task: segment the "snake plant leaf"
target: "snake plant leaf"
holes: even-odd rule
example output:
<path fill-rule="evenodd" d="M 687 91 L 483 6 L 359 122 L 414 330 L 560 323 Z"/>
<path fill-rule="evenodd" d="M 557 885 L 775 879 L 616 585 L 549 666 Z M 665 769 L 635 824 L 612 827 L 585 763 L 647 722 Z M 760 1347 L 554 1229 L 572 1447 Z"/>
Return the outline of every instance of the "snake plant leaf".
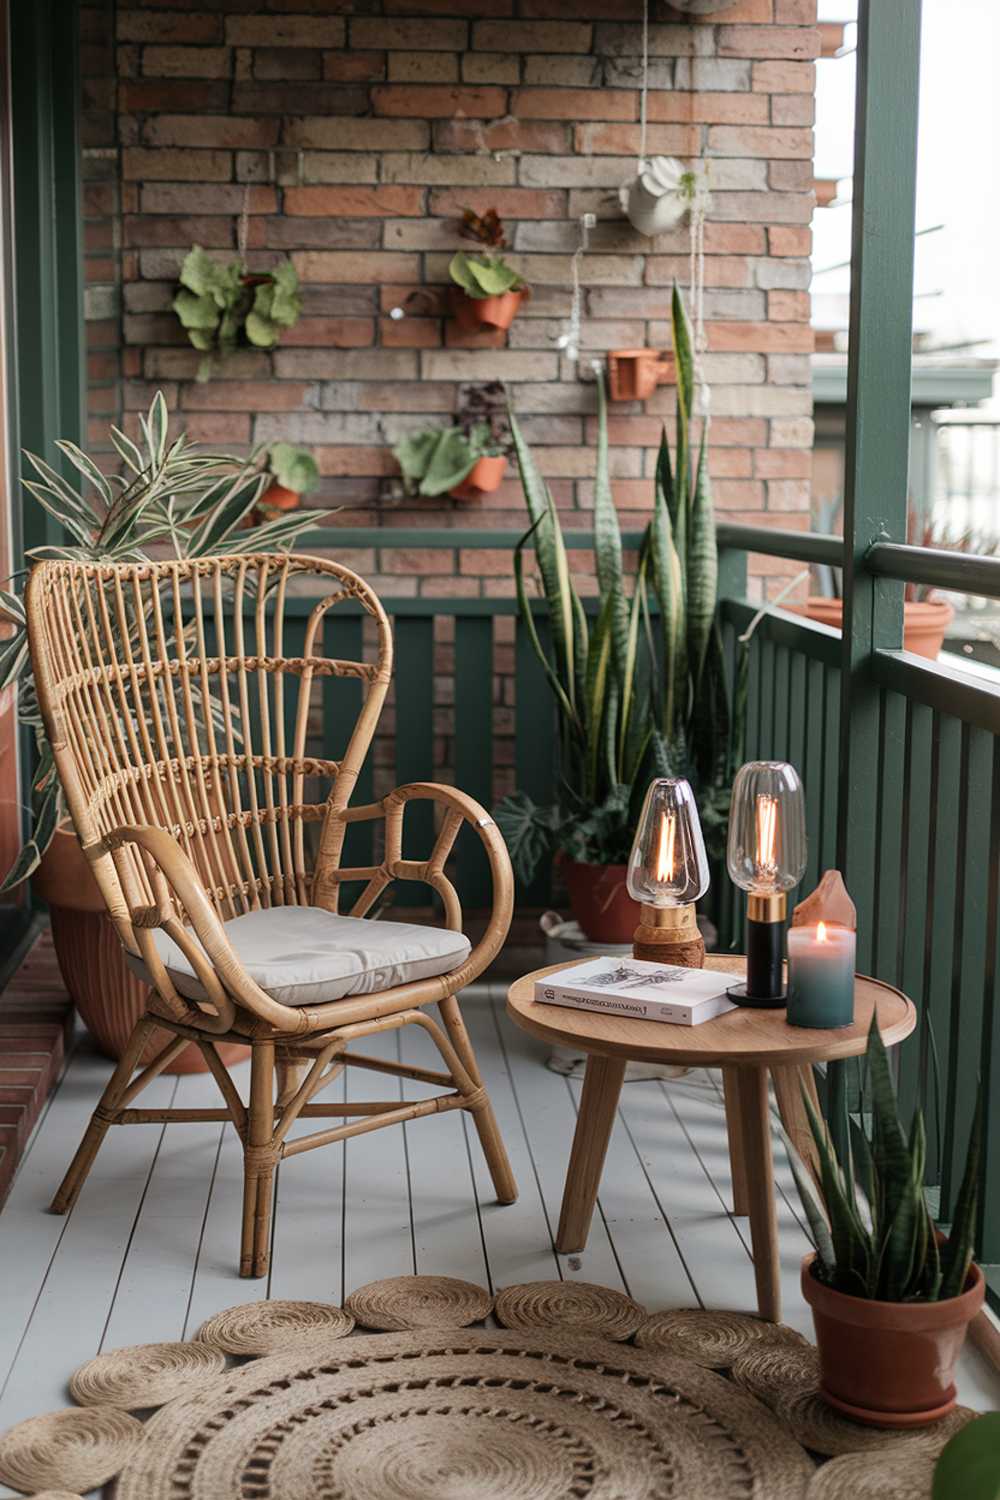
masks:
<path fill-rule="evenodd" d="M 539 639 L 525 585 L 523 558 L 524 549 L 543 519 L 541 516 L 518 542 L 515 548 L 513 561 L 515 583 L 520 617 L 535 655 L 545 673 L 547 680 L 563 716 L 579 730 L 576 708 L 567 693 L 562 682 L 553 668 L 548 655 Z"/>
<path fill-rule="evenodd" d="M 662 488 L 657 484 L 654 499 L 653 511 L 648 530 L 648 543 L 652 567 L 652 585 L 659 605 L 662 652 L 661 668 L 664 685 L 664 708 L 660 728 L 667 741 L 674 737 L 679 719 L 686 711 L 686 687 L 687 681 L 683 585 L 681 565 L 674 538 L 670 512 Z"/>
<path fill-rule="evenodd" d="M 604 746 L 604 729 L 612 695 L 611 667 L 612 659 L 611 623 L 614 600 L 612 595 L 607 595 L 604 599 L 590 643 L 587 672 L 586 715 L 588 754 L 584 794 L 587 799 L 596 802 L 600 761 Z"/>
<path fill-rule="evenodd" d="M 900 1199 L 909 1189 L 911 1158 L 905 1135 L 899 1122 L 895 1092 L 892 1082 L 885 1048 L 873 1016 L 868 1038 L 866 1055 L 872 1101 L 873 1125 L 873 1157 L 882 1195 L 879 1211 L 885 1222 L 890 1223 L 894 1220 Z"/>
<path fill-rule="evenodd" d="M 716 610 L 718 561 L 714 513 L 708 477 L 707 434 L 703 429 L 687 539 L 686 597 L 687 617 L 688 657 L 694 696 L 698 696 L 709 642 L 715 622 Z"/>
<path fill-rule="evenodd" d="M 807 1092 L 803 1089 L 803 1100 L 819 1163 L 822 1192 L 828 1218 L 836 1265 L 836 1288 L 854 1295 L 864 1295 L 867 1286 L 871 1257 L 871 1248 L 867 1231 L 861 1220 L 853 1192 L 853 1174 L 838 1161 L 826 1126 L 818 1116 Z"/>
<path fill-rule="evenodd" d="M 609 476 L 607 407 L 603 374 L 597 372 L 598 426 L 594 499 L 594 546 L 596 569 L 601 596 L 611 602 L 609 625 L 613 661 L 619 684 L 622 712 L 622 737 L 616 756 L 616 765 L 624 746 L 623 738 L 634 687 L 634 653 L 630 653 L 629 611 L 624 586 L 621 535 Z"/>
<path fill-rule="evenodd" d="M 941 1275 L 940 1298 L 957 1297 L 964 1288 L 971 1262 L 978 1203 L 983 1131 L 983 1092 L 980 1084 L 971 1128 L 964 1173 L 955 1206 L 950 1234 L 941 1251 Z"/>
<path fill-rule="evenodd" d="M 941 1451 L 934 1468 L 932 1486 L 932 1500 L 1000 1500 L 1000 1412 L 986 1412 L 976 1416 L 950 1438 Z"/>
<path fill-rule="evenodd" d="M 828 1221 L 816 1194 L 811 1176 L 789 1136 L 783 1129 L 782 1134 L 789 1162 L 803 1208 L 806 1214 L 817 1255 L 826 1278 L 829 1282 L 836 1277 L 837 1261 Z"/>
<path fill-rule="evenodd" d="M 681 546 L 681 538 L 686 544 L 686 532 L 691 500 L 690 467 L 690 427 L 693 408 L 694 384 L 694 360 L 689 326 L 680 291 L 675 281 L 673 288 L 671 306 L 671 325 L 677 388 L 676 417 L 676 453 L 674 469 L 677 518 L 675 525 Z M 681 515 L 685 519 L 682 528 Z"/>

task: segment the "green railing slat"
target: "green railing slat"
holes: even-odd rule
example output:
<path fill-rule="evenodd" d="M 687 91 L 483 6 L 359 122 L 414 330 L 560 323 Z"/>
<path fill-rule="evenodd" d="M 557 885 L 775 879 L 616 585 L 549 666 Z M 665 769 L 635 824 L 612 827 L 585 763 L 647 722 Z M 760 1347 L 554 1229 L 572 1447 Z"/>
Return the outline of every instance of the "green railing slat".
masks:
<path fill-rule="evenodd" d="M 932 776 L 932 713 L 920 704 L 909 704 L 907 715 L 907 757 L 904 798 L 909 814 L 904 827 L 903 878 L 903 916 L 899 932 L 899 972 L 903 991 L 919 1005 L 924 991 L 925 955 L 923 940 L 927 918 Z M 909 1117 L 919 1098 L 923 1076 L 929 1076 L 930 1057 L 926 1029 L 926 1014 L 917 1017 L 919 1041 L 899 1050 L 899 1091 L 905 1119 Z"/>
<path fill-rule="evenodd" d="M 544 805 L 553 802 L 555 786 L 555 709 L 551 693 L 542 668 L 536 657 L 526 630 L 518 620 L 515 639 L 515 785 L 537 804 Z M 547 870 L 538 874 L 529 887 L 519 889 L 519 898 L 533 906 L 546 905 L 551 900 L 551 879 Z M 539 637 L 543 650 L 548 651 L 550 642 L 548 621 L 539 622 Z"/>
<path fill-rule="evenodd" d="M 923 919 L 925 942 L 925 969 L 922 1001 L 931 1029 L 932 1047 L 925 1099 L 925 1115 L 928 1133 L 927 1181 L 940 1181 L 941 1150 L 945 1125 L 943 1106 L 948 1076 L 951 1045 L 951 996 L 955 930 L 959 791 L 962 731 L 959 721 L 934 714 L 932 734 L 932 776 L 930 810 L 931 818 L 928 858 L 930 866 L 928 900 Z"/>
<path fill-rule="evenodd" d="M 906 734 L 906 702 L 898 693 L 884 691 L 882 695 L 880 757 L 878 768 L 878 812 L 876 862 L 876 901 L 873 920 L 871 971 L 897 985 L 901 977 L 899 973 L 899 937 L 903 914 L 901 906 L 901 871 L 903 830 L 906 812 L 904 800 L 904 777 Z"/>
<path fill-rule="evenodd" d="M 488 811 L 493 808 L 493 628 L 490 619 L 457 619 L 455 629 L 454 709 L 455 778 L 458 788 L 479 800 Z M 458 848 L 458 869 L 463 906 L 482 908 L 489 903 L 491 888 L 488 862 L 478 838 L 466 831 L 461 836 Z"/>
<path fill-rule="evenodd" d="M 983 1160 L 981 1173 L 979 1250 L 983 1261 L 1000 1260 L 1000 1196 L 994 1188 L 1000 1177 L 1000 1108 L 996 1103 L 1000 1085 L 1000 996 L 996 977 L 1000 966 L 1000 815 L 1000 738 L 993 739 L 990 855 L 988 863 L 986 917 L 986 979 L 983 1002 L 984 1014 L 981 1034 L 981 1061 L 982 1085 L 986 1107 Z M 966 1088 L 971 1080 L 965 1079 Z"/>
<path fill-rule="evenodd" d="M 804 762 L 809 860 L 804 887 L 805 892 L 814 888 L 822 873 L 821 842 L 820 834 L 822 817 L 824 725 L 823 681 L 824 669 L 820 662 L 809 660 L 806 664 L 805 702 L 806 720 Z"/>
<path fill-rule="evenodd" d="M 434 619 L 400 613 L 394 618 L 395 656 L 394 676 L 396 729 L 395 762 L 397 785 L 434 779 Z M 416 802 L 407 807 L 404 819 L 403 858 L 424 859 L 430 854 L 434 837 L 434 808 L 430 802 Z M 394 888 L 394 905 L 401 907 L 429 905 L 435 899 L 427 887 L 417 882 L 399 882 Z"/>

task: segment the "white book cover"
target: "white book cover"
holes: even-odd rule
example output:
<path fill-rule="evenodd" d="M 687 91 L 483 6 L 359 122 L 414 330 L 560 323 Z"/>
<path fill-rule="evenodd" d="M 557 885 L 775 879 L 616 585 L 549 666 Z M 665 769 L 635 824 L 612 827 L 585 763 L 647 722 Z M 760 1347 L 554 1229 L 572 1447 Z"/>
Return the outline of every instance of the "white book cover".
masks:
<path fill-rule="evenodd" d="M 607 957 L 587 961 L 535 982 L 534 995 L 536 1002 L 559 1005 L 626 1017 L 684 1025 L 697 1025 L 735 1008 L 727 995 L 727 988 L 733 981 L 731 975 L 704 970 L 670 966 L 637 959 Z"/>

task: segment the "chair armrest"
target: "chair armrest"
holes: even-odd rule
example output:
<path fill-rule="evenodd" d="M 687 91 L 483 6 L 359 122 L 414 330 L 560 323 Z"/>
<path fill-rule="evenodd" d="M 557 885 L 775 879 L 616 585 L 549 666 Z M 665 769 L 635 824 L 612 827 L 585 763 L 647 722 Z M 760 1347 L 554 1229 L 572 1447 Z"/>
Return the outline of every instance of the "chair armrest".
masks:
<path fill-rule="evenodd" d="M 210 1032 L 228 1031 L 234 1020 L 234 1001 L 274 1028 L 293 1033 L 307 1029 L 305 1019 L 298 1011 L 277 1004 L 246 974 L 190 858 L 167 831 L 155 825 L 127 825 L 116 828 L 85 852 L 92 858 L 110 853 L 112 857 L 126 845 L 138 846 L 154 898 L 153 906 L 130 905 L 129 918 L 140 954 L 153 976 L 158 991 L 172 1013 L 180 1006 L 185 1014 L 174 1014 L 174 1020 L 193 1019 L 199 1028 Z M 209 998 L 207 1002 L 187 1000 L 176 993 L 150 934 L 150 929 L 161 927 L 185 954 Z M 134 888 L 134 881 L 116 859 L 124 891 Z M 186 927 L 176 914 L 175 901 L 183 909 L 190 925 Z"/>
<path fill-rule="evenodd" d="M 395 789 L 376 803 L 340 809 L 335 814 L 342 831 L 330 856 L 329 867 L 317 866 L 317 888 L 322 893 L 351 879 L 368 881 L 351 914 L 364 916 L 384 888 L 394 879 L 422 881 L 441 895 L 448 927 L 459 932 L 463 929 L 459 896 L 443 869 L 463 823 L 472 826 L 486 852 L 493 888 L 492 912 L 485 932 L 458 972 L 461 988 L 480 975 L 500 950 L 509 929 L 513 911 L 514 879 L 508 849 L 492 816 L 476 800 L 455 788 L 435 783 L 410 783 Z M 336 868 L 345 828 L 351 823 L 383 819 L 385 826 L 385 847 L 382 864 L 361 869 Z M 429 858 L 423 861 L 406 860 L 402 855 L 404 811 L 414 801 L 431 801 L 446 809 Z"/>

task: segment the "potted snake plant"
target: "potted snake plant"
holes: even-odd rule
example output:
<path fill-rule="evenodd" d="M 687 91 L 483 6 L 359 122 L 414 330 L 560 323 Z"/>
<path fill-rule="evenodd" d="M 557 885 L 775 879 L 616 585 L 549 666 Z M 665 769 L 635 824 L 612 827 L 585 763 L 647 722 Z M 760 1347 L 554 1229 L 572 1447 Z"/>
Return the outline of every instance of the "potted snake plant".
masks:
<path fill-rule="evenodd" d="M 741 647 L 737 682 L 731 696 L 716 617 L 717 551 L 704 430 L 696 456 L 691 450 L 694 374 L 690 329 L 679 291 L 673 288 L 672 330 L 677 372 L 677 417 L 674 457 L 664 432 L 653 489 L 653 508 L 632 579 L 628 579 L 609 474 L 606 398 L 602 379 L 597 382 L 598 415 L 593 548 L 598 591 L 596 618 L 589 620 L 573 583 L 557 509 L 513 415 L 512 434 L 531 526 L 514 551 L 513 564 L 521 623 L 552 691 L 557 719 L 557 799 L 551 806 L 537 806 L 522 789 L 504 798 L 495 811 L 520 881 L 528 884 L 544 860 L 556 856 L 576 919 L 592 942 L 628 942 L 638 922 L 639 908 L 625 890 L 626 864 L 645 789 L 651 777 L 685 775 L 695 788 L 709 852 L 717 858 L 723 850 L 732 777 L 739 760 L 747 646 Z M 551 651 L 541 646 L 525 581 L 525 550 L 532 546 L 551 625 Z"/>
<path fill-rule="evenodd" d="M 868 1132 L 852 1121 L 839 1153 L 806 1095 L 805 1102 L 819 1163 L 818 1188 L 790 1146 L 791 1166 L 817 1249 L 802 1262 L 802 1291 L 813 1312 L 821 1369 L 821 1394 L 830 1405 L 857 1421 L 881 1426 L 906 1427 L 929 1424 L 955 1405 L 954 1369 L 969 1325 L 984 1301 L 984 1276 L 972 1258 L 980 1179 L 982 1100 L 977 1101 L 960 1188 L 948 1237 L 939 1234 L 927 1207 L 924 1191 L 926 1136 L 922 1113 L 918 1109 L 908 1134 L 902 1125 L 885 1050 L 874 1016 L 866 1049 L 872 1122 Z"/>
<path fill-rule="evenodd" d="M 248 532 L 243 525 L 254 513 L 272 476 L 264 448 L 245 458 L 199 449 L 182 433 L 170 433 L 166 402 L 159 391 L 139 423 L 138 443 L 112 425 L 109 436 L 120 461 L 120 471 L 107 473 L 76 445 L 62 440 L 55 445 L 64 466 L 80 478 L 74 484 L 37 454 L 24 454 L 34 476 L 23 480 L 25 491 L 62 526 L 68 537 L 66 546 L 45 546 L 26 552 L 28 564 L 42 557 L 113 563 L 145 559 L 152 548 L 185 558 L 248 550 L 281 551 L 291 547 L 300 534 L 325 520 L 323 512 L 281 514 Z M 117 1058 L 145 1007 L 146 988 L 126 965 L 120 943 L 70 821 L 34 690 L 21 585 L 25 575 L 19 575 L 12 589 L 0 592 L 0 614 L 12 632 L 0 645 L 0 691 L 17 686 L 19 720 L 31 731 L 38 751 L 30 796 L 31 831 L 17 858 L 0 883 L 3 892 L 30 878 L 37 896 L 48 904 L 54 945 L 64 983 L 88 1028 L 104 1052 Z M 200 1071 L 205 1067 L 199 1050 L 192 1045 L 172 1065 L 173 1072 Z M 162 1046 L 162 1037 L 150 1043 L 150 1054 Z"/>

